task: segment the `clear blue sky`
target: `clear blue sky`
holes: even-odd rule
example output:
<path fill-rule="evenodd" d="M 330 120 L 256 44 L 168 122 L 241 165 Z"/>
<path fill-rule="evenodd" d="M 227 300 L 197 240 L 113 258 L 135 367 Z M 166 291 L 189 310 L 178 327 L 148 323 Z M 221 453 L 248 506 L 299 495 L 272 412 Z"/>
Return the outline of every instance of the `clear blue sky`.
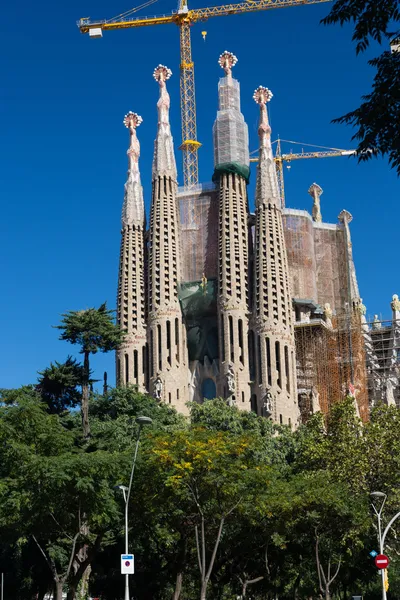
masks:
<path fill-rule="evenodd" d="M 0 21 L 2 68 L 0 95 L 1 210 L 0 387 L 16 387 L 36 380 L 36 372 L 55 360 L 61 361 L 75 349 L 58 340 L 58 331 L 53 329 L 63 312 L 98 305 L 106 299 L 110 307 L 115 308 L 120 232 L 120 217 L 126 168 L 127 132 L 121 121 L 129 109 L 142 115 L 144 122 L 138 131 L 142 150 L 140 166 L 147 205 L 150 197 L 151 158 L 156 127 L 156 105 L 158 90 L 152 78 L 153 68 L 161 62 L 174 70 L 169 85 L 172 104 L 171 115 L 176 147 L 180 144 L 179 79 L 179 36 L 175 25 L 109 32 L 99 41 L 80 34 L 75 23 L 79 17 L 109 18 L 132 7 L 128 0 L 72 0 L 61 5 L 45 0 L 38 2 L 5 3 Z M 227 48 L 240 58 L 234 73 L 241 83 L 243 111 L 249 126 L 251 151 L 257 147 L 257 108 L 252 99 L 253 90 L 262 83 L 275 93 L 270 105 L 273 136 L 332 147 L 352 148 L 351 128 L 330 124 L 331 119 L 357 107 L 362 94 L 369 92 L 372 73 L 365 56 L 355 57 L 350 28 L 324 27 L 318 22 L 329 11 L 330 3 L 215 19 L 192 27 L 198 113 L 198 138 L 203 144 L 200 154 L 201 181 L 212 179 L 212 125 L 217 107 L 218 55 Z M 335 222 L 341 209 L 345 208 L 353 214 L 352 232 L 355 260 L 361 292 L 369 312 L 389 316 L 391 295 L 400 291 L 398 237 L 400 182 L 383 159 L 359 166 L 353 159 L 298 160 L 286 174 L 287 205 L 310 210 L 309 185 L 315 181 L 324 189 L 322 208 L 324 221 Z M 114 355 L 99 355 L 92 360 L 97 377 L 107 368 L 111 384 L 114 380 Z M 144 14 L 165 13 L 177 8 L 170 0 L 160 0 Z M 205 6 L 207 1 L 194 0 L 193 6 Z M 201 30 L 208 30 L 206 42 L 202 39 Z M 376 47 L 368 55 L 379 53 Z"/>

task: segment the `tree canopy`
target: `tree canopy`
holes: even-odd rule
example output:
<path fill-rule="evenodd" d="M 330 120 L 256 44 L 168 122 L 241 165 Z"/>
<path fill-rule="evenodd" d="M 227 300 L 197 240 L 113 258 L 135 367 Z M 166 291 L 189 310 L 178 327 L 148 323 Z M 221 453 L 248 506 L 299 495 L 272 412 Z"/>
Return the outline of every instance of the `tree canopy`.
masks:
<path fill-rule="evenodd" d="M 328 16 L 321 21 L 324 25 L 354 23 L 353 40 L 356 44 L 356 53 L 363 53 L 373 41 L 383 46 L 383 53 L 367 62 L 376 70 L 371 92 L 363 96 L 361 106 L 334 120 L 334 122 L 352 125 L 356 129 L 353 138 L 358 141 L 358 156 L 361 161 L 368 160 L 375 155 L 387 156 L 392 167 L 400 174 L 400 137 L 398 126 L 400 115 L 400 51 L 393 44 L 393 52 L 389 46 L 392 40 L 400 37 L 400 10 L 398 0 L 336 0 Z"/>

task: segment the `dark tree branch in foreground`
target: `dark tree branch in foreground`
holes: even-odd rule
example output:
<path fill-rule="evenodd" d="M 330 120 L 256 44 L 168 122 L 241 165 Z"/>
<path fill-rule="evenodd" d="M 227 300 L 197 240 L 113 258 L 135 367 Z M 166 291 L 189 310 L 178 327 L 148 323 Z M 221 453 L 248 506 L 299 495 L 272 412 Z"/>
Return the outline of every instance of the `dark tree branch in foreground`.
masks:
<path fill-rule="evenodd" d="M 357 129 L 352 139 L 359 141 L 357 149 L 359 161 L 366 161 L 377 155 L 387 156 L 390 164 L 400 175 L 400 138 L 398 128 L 400 112 L 400 51 L 391 53 L 388 48 L 390 40 L 400 35 L 400 12 L 398 0 L 336 0 L 330 13 L 321 21 L 324 25 L 354 23 L 353 39 L 356 43 L 357 55 L 367 49 L 371 41 L 386 45 L 385 51 L 379 56 L 368 62 L 376 70 L 371 93 L 363 96 L 360 107 L 334 120 L 334 122 L 351 125 Z"/>

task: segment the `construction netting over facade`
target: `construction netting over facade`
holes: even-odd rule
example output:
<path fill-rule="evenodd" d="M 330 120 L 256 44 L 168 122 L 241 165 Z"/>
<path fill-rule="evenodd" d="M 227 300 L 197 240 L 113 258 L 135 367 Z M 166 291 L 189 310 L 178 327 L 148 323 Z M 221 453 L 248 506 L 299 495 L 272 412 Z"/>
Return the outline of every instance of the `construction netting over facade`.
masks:
<path fill-rule="evenodd" d="M 191 190 L 179 189 L 178 196 L 181 226 L 181 237 L 183 264 L 183 282 L 200 281 L 204 274 L 210 279 L 218 277 L 218 208 L 217 193 L 214 184 L 200 185 Z"/>
<path fill-rule="evenodd" d="M 283 221 L 286 245 L 287 249 L 293 298 L 309 299 L 322 306 L 328 302 L 333 310 L 344 310 L 349 300 L 349 293 L 348 272 L 345 241 L 341 224 L 329 224 L 313 222 L 307 211 L 291 209 L 284 209 L 283 214 Z"/>
<path fill-rule="evenodd" d="M 236 162 L 246 166 L 249 166 L 249 149 L 248 128 L 243 115 L 240 111 L 240 86 L 239 82 L 231 77 L 224 77 L 219 80 L 218 90 L 219 108 L 213 128 L 214 154 L 214 166 L 225 163 Z"/>

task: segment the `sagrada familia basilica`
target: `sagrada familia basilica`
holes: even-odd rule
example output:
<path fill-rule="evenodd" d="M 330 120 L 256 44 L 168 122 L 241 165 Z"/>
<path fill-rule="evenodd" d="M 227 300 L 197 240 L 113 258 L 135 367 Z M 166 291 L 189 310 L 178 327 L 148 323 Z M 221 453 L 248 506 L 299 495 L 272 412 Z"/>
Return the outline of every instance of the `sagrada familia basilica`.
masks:
<path fill-rule="evenodd" d="M 276 422 L 295 426 L 317 410 L 327 411 L 329 405 L 347 394 L 352 396 L 361 417 L 367 420 L 370 407 L 377 402 L 400 403 L 400 301 L 395 294 L 392 300 L 392 318 L 385 322 L 376 315 L 370 324 L 360 297 L 354 264 L 350 231 L 351 213 L 342 209 L 336 224 L 323 223 L 321 212 L 321 189 L 315 182 L 308 190 L 313 202 L 312 212 L 283 208 L 273 154 L 267 106 L 273 95 L 266 87 L 258 87 L 253 96 L 259 112 L 259 144 L 254 213 L 250 212 L 247 190 L 250 171 L 248 129 L 240 105 L 240 85 L 231 73 L 237 57 L 225 51 L 218 61 L 224 72 L 218 86 L 219 107 L 213 129 L 214 149 L 214 183 L 179 189 L 169 114 L 170 100 L 166 85 L 172 71 L 160 64 L 153 73 L 159 88 L 157 137 L 154 145 L 150 223 L 147 229 L 139 162 L 140 148 L 137 132 L 142 117 L 130 111 L 123 121 L 129 131 L 128 170 L 122 213 L 122 235 L 119 268 L 117 320 L 128 336 L 117 354 L 117 381 L 121 386 L 130 384 L 187 414 L 187 402 L 219 397 L 243 410 L 251 410 Z"/>

